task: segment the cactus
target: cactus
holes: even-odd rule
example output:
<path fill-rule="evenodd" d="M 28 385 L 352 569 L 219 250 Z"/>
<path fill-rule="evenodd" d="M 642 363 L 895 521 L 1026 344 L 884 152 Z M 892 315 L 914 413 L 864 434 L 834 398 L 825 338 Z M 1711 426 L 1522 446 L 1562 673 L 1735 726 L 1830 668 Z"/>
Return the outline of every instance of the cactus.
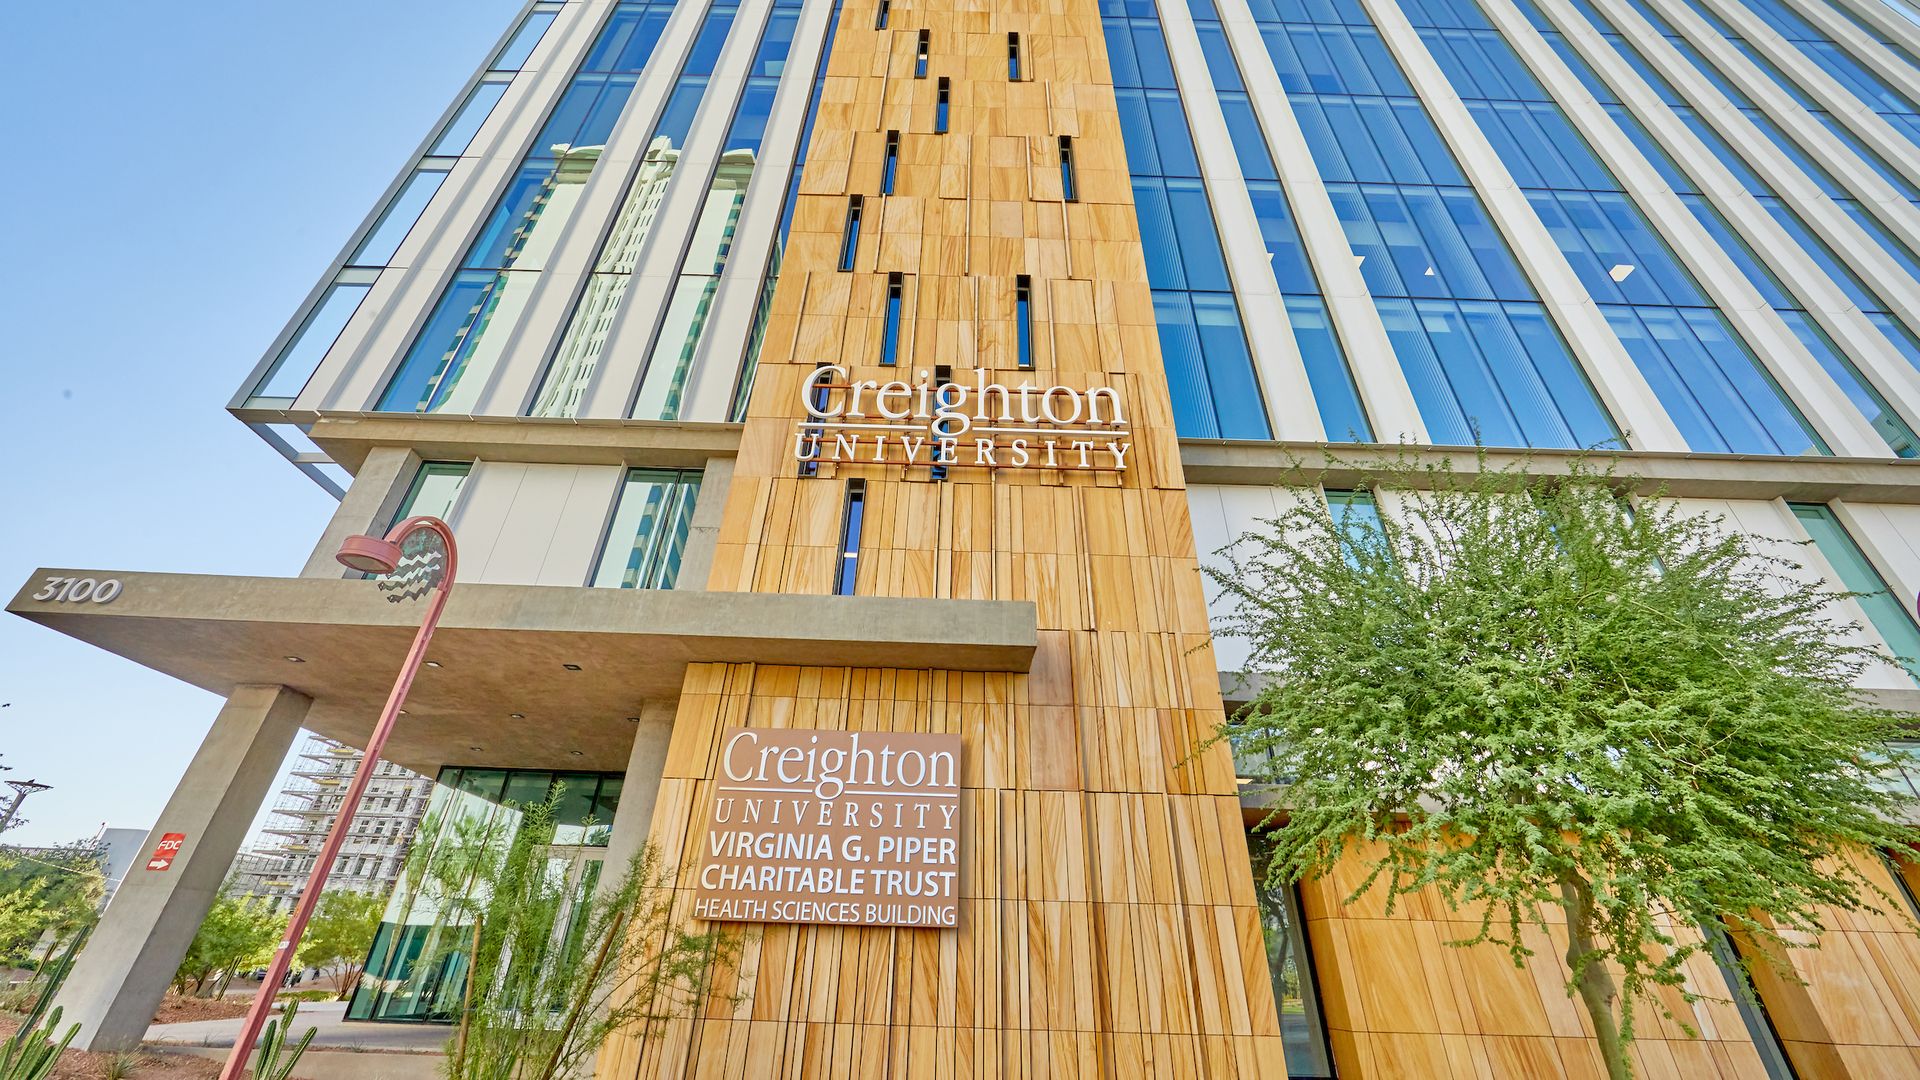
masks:
<path fill-rule="evenodd" d="M 17 1032 L 0 1046 L 0 1080 L 43 1080 L 51 1074 L 61 1055 L 77 1034 L 80 1024 L 72 1024 L 56 1044 L 53 1039 L 64 1010 L 58 1007 L 49 1008 L 54 995 L 69 970 L 85 934 L 76 934 L 50 968 L 43 966 L 44 978 L 40 990 Z"/>
<path fill-rule="evenodd" d="M 268 1021 L 258 1051 L 253 1071 L 253 1080 L 287 1080 L 292 1069 L 315 1037 L 318 1028 L 310 1026 L 301 1038 L 288 1051 L 285 1036 L 290 1033 L 299 1004 L 297 1000 L 289 1000 L 282 1018 Z M 0 1080 L 13 1080 L 1 1073 Z"/>
<path fill-rule="evenodd" d="M 51 1074 L 61 1055 L 76 1035 L 80 1025 L 76 1023 L 70 1026 L 57 1044 L 51 1034 L 57 1029 L 63 1010 L 55 1006 L 45 1016 L 45 1023 L 41 1025 L 37 1011 L 0 1049 L 0 1080 L 43 1080 Z"/>

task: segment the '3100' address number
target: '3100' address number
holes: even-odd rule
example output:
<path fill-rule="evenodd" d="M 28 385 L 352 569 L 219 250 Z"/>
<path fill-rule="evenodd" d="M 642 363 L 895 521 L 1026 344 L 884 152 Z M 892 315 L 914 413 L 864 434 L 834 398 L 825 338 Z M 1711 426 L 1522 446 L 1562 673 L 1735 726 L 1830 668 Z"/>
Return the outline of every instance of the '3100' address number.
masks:
<path fill-rule="evenodd" d="M 119 579 L 110 579 L 79 578 L 55 576 L 46 578 L 43 588 L 32 596 L 31 600 L 70 603 L 92 602 L 99 604 L 109 603 L 119 595 L 123 586 Z"/>

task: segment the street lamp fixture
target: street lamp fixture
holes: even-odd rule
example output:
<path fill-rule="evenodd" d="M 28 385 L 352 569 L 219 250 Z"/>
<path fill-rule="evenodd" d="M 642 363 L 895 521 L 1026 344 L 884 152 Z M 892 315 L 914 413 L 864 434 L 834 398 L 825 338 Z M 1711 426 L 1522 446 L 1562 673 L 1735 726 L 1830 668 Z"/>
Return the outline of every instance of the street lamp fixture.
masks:
<path fill-rule="evenodd" d="M 277 947 L 247 1017 L 221 1072 L 221 1080 L 241 1080 L 249 1057 L 271 1011 L 278 987 L 289 969 L 306 926 L 316 906 L 389 737 L 424 657 L 455 580 L 457 560 L 455 538 L 444 520 L 421 515 L 398 523 L 383 537 L 356 534 L 345 539 L 335 558 L 349 569 L 380 575 L 375 585 L 393 604 L 431 594 L 421 623 L 353 777 L 342 796 L 336 819 L 291 912 L 286 935 Z"/>

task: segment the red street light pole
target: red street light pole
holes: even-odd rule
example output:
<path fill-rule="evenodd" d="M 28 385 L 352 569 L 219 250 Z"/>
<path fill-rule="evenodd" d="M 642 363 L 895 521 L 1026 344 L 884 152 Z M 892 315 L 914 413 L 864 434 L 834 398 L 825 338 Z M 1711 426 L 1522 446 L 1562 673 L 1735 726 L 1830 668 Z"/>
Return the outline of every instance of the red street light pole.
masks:
<path fill-rule="evenodd" d="M 254 1001 L 222 1071 L 220 1080 L 238 1080 L 272 1009 L 274 999 L 325 884 L 429 644 L 455 580 L 456 546 L 451 530 L 440 518 L 412 517 L 394 526 L 383 539 L 361 534 L 346 538 L 335 558 L 350 569 L 385 575 L 377 584 L 393 603 L 432 592 L 425 615 L 344 797 L 335 822 L 317 858 L 306 885 L 292 911 L 286 934 L 278 946 Z"/>

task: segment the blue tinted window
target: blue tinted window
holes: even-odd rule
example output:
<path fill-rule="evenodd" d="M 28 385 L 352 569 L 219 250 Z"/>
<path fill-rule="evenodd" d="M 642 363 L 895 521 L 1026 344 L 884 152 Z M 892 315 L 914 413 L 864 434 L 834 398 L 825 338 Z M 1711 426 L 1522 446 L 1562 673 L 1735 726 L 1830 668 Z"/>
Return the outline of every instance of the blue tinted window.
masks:
<path fill-rule="evenodd" d="M 450 282 L 376 407 L 382 410 L 427 411 L 470 408 L 500 355 L 500 345 L 524 306 L 519 302 L 578 205 L 577 199 L 554 197 L 561 188 L 583 185 L 599 161 L 600 152 L 672 10 L 671 2 L 620 2 L 609 13 L 587 54 L 529 146 L 521 164 L 466 253 L 460 273 Z M 498 314 L 501 322 L 491 346 L 483 341 Z"/>
<path fill-rule="evenodd" d="M 1015 299 L 1015 314 L 1017 345 L 1017 363 L 1021 369 L 1031 369 L 1034 365 L 1031 314 L 1032 306 L 1030 277 L 1022 276 L 1016 280 Z"/>
<path fill-rule="evenodd" d="M 1608 306 L 1609 318 L 1661 401 L 1696 450 L 1793 454 L 1821 450 L 1808 425 L 1726 320 L 1696 286 L 1685 267 L 1531 73 L 1525 70 L 1505 40 L 1494 32 L 1429 30 L 1422 37 L 1448 46 L 1433 53 L 1557 245 L 1596 302 Z M 1466 6 L 1472 0 L 1428 0 L 1426 11 L 1443 4 Z"/>
<path fill-rule="evenodd" d="M 428 151 L 429 156 L 457 156 L 465 152 L 477 132 L 510 85 L 508 81 L 483 81 L 474 87 L 454 117 L 450 119 Z"/>
<path fill-rule="evenodd" d="M 557 11 L 535 11 L 529 13 L 514 34 L 489 66 L 492 71 L 516 71 L 520 69 L 557 16 Z"/>
<path fill-rule="evenodd" d="M 1264 438 L 1271 437 L 1208 196 L 1202 183 L 1196 151 L 1155 10 L 1146 0 L 1102 0 L 1103 32 L 1108 46 L 1123 139 L 1135 197 L 1135 206 L 1179 433 L 1195 437 Z M 1243 124 L 1235 136 L 1264 151 L 1257 128 Z M 1214 38 L 1213 55 L 1220 56 L 1225 39 Z M 1211 10 L 1196 13 L 1210 19 Z"/>
<path fill-rule="evenodd" d="M 903 276 L 899 273 L 890 273 L 886 294 L 882 346 L 880 364 L 887 366 L 897 365 L 903 296 Z"/>
<path fill-rule="evenodd" d="M 1564 342 L 1550 324 L 1507 247 L 1391 55 L 1355 4 L 1254 2 L 1253 15 L 1299 120 L 1363 278 L 1370 289 L 1430 434 L 1437 443 L 1586 446 L 1612 442 L 1617 436 Z M 1422 35 L 1465 92 L 1477 87 L 1490 100 L 1480 110 L 1494 140 L 1537 158 L 1533 171 L 1567 182 L 1590 183 L 1600 170 L 1590 153 L 1583 159 L 1547 142 L 1530 102 L 1546 97 L 1511 55 L 1487 48 L 1473 29 L 1488 25 L 1473 5 L 1429 0 L 1402 6 L 1415 24 L 1447 29 Z M 1286 243 L 1275 243 L 1276 206 L 1258 185 L 1249 184 L 1279 281 L 1295 273 Z M 1328 380 L 1309 360 L 1309 376 L 1319 396 Z"/>
<path fill-rule="evenodd" d="M 757 364 L 757 358 L 778 280 L 782 255 L 789 235 L 800 184 L 825 83 L 827 64 L 845 0 L 834 0 L 816 62 L 815 73 L 795 154 L 796 160 L 788 175 L 777 232 L 769 255 L 754 321 L 743 356 L 729 417 L 737 420 L 743 416 Z M 876 18 L 877 28 L 884 28 L 888 17 L 888 1 L 881 0 Z"/>
<path fill-rule="evenodd" d="M 861 195 L 850 196 L 843 227 L 842 244 L 839 258 L 838 269 L 842 272 L 853 271 L 857 254 L 863 208 Z"/>

